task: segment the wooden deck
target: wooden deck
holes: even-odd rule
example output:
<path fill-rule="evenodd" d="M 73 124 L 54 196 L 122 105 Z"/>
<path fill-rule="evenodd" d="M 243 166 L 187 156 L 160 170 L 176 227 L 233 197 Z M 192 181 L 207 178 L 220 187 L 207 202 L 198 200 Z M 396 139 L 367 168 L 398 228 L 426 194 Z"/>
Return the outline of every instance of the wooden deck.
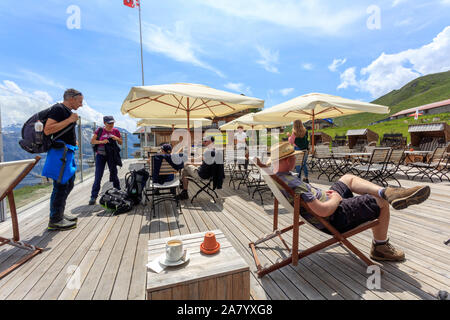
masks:
<path fill-rule="evenodd" d="M 251 299 L 389 299 L 435 299 L 439 290 L 450 291 L 450 247 L 444 244 L 450 237 L 450 183 L 428 183 L 432 190 L 430 199 L 423 204 L 400 211 L 391 210 L 390 242 L 406 252 L 406 261 L 402 263 L 382 263 L 381 289 L 368 289 L 366 283 L 369 276 L 365 265 L 343 247 L 336 245 L 300 260 L 298 267 L 287 266 L 260 279 L 255 274 L 255 266 L 248 244 L 271 231 L 273 201 L 267 192 L 263 207 L 258 199 L 253 200 L 248 196 L 246 188 L 236 191 L 228 187 L 228 179 L 218 193 L 223 200 L 215 204 L 202 194 L 191 206 L 190 201 L 183 201 L 182 214 L 178 213 L 174 205 L 166 202 L 158 206 L 155 219 L 150 213 L 150 207 L 139 205 L 129 213 L 116 216 L 107 216 L 101 206 L 88 206 L 93 178 L 75 186 L 67 202 L 67 210 L 79 216 L 78 227 L 73 230 L 61 232 L 50 232 L 46 230 L 48 219 L 48 200 L 38 202 L 20 211 L 19 222 L 22 240 L 46 248 L 43 252 L 4 278 L 0 280 L 0 299 L 145 299 L 147 251 L 148 240 L 165 237 L 221 229 L 238 252 L 247 261 L 251 271 Z M 286 254 L 280 241 L 267 241 L 267 247 L 258 250 L 263 263 L 271 263 Z M 307 226 L 301 226 L 300 231 L 301 240 L 300 249 L 316 244 L 329 237 Z M 2 246 L 0 250 L 0 272 L 19 259 L 23 252 L 10 246 Z M 352 243 L 366 253 L 370 250 L 371 232 L 368 230 L 349 239 Z M 0 224 L 0 235 L 10 237 L 12 233 L 10 220 Z M 292 217 L 280 207 L 280 227 L 289 225 Z M 312 179 L 313 184 L 328 188 L 329 183 Z M 129 160 L 119 172 L 122 179 L 128 170 Z M 419 183 L 402 180 L 404 186 L 413 186 Z M 103 191 L 111 185 L 106 182 L 109 175 L 105 174 Z M 196 187 L 190 184 L 190 194 Z M 291 240 L 289 232 L 285 239 Z"/>

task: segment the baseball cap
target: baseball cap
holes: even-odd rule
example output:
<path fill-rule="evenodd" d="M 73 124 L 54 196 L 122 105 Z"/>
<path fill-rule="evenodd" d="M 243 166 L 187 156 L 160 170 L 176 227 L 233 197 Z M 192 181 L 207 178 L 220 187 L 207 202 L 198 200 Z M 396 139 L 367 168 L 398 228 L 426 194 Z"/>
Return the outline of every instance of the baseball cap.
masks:
<path fill-rule="evenodd" d="M 213 136 L 205 136 L 204 138 L 203 136 L 203 141 L 205 142 L 209 141 L 214 142 L 215 140 Z"/>
<path fill-rule="evenodd" d="M 114 118 L 112 117 L 114 116 L 104 116 L 103 118 L 103 122 L 106 123 L 110 124 L 115 122 Z"/>
<path fill-rule="evenodd" d="M 172 150 L 172 146 L 169 144 L 163 144 L 161 147 L 162 150 L 168 153 L 170 153 Z"/>

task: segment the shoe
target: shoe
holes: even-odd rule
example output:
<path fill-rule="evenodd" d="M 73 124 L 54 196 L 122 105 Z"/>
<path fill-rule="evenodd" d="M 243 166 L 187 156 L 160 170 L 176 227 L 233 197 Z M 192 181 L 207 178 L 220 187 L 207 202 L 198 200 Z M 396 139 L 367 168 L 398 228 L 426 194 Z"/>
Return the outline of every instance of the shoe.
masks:
<path fill-rule="evenodd" d="M 372 241 L 372 246 L 370 255 L 371 259 L 381 261 L 402 261 L 405 259 L 405 255 L 403 251 L 397 249 L 389 243 L 389 239 L 386 243 L 382 244 L 374 244 Z"/>
<path fill-rule="evenodd" d="M 63 218 L 61 221 L 55 223 L 53 222 L 49 222 L 48 226 L 48 230 L 67 230 L 76 228 L 77 224 L 75 221 L 69 221 Z"/>
<path fill-rule="evenodd" d="M 419 204 L 425 201 L 429 197 L 430 193 L 430 186 L 417 186 L 412 188 L 393 188 L 389 187 L 385 189 L 384 196 L 385 200 L 389 202 L 394 209 L 399 210 L 404 209 L 411 205 Z"/>
<path fill-rule="evenodd" d="M 69 221 L 77 221 L 78 219 L 78 217 L 74 215 L 67 213 L 64 214 L 64 219 L 68 220 Z"/>
<path fill-rule="evenodd" d="M 185 200 L 189 199 L 188 193 L 187 190 L 183 190 L 181 193 L 176 196 L 177 200 Z"/>
<path fill-rule="evenodd" d="M 91 198 L 89 202 L 89 205 L 95 205 L 96 203 L 96 198 Z"/>
<path fill-rule="evenodd" d="M 305 178 L 304 177 L 303 182 L 308 183 L 309 183 L 309 179 L 307 178 Z"/>

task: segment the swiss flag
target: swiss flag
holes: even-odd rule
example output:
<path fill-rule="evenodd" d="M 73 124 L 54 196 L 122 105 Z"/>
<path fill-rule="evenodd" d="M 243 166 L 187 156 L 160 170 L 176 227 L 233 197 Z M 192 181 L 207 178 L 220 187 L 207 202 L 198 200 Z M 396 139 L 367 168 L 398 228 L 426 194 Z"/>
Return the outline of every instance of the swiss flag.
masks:
<path fill-rule="evenodd" d="M 134 8 L 135 6 L 139 6 L 140 4 L 139 5 L 139 0 L 124 0 L 124 5 L 129 7 Z"/>

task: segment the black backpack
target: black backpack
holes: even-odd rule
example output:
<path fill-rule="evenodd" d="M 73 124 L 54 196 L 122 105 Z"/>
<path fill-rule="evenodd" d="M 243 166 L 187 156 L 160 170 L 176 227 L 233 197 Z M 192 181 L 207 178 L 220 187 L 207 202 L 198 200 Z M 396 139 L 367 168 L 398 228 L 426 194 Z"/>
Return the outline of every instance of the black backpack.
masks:
<path fill-rule="evenodd" d="M 46 153 L 51 147 L 54 141 L 56 140 L 65 133 L 72 129 L 77 123 L 73 123 L 64 129 L 61 133 L 54 137 L 45 135 L 43 131 L 37 132 L 35 129 L 35 123 L 39 121 L 45 126 L 46 121 L 48 120 L 48 116 L 52 107 L 50 107 L 35 114 L 30 118 L 26 121 L 22 128 L 21 134 L 23 138 L 19 141 L 19 145 L 26 151 L 30 153 Z"/>
<path fill-rule="evenodd" d="M 127 173 L 125 177 L 125 181 L 126 189 L 128 197 L 132 200 L 134 204 L 138 204 L 142 199 L 142 192 L 144 189 L 147 181 L 150 175 L 144 168 L 139 170 L 133 170 Z"/>
<path fill-rule="evenodd" d="M 99 203 L 105 208 L 113 211 L 113 214 L 119 214 L 129 212 L 133 207 L 133 203 L 128 197 L 127 193 L 123 191 L 113 188 L 112 188 L 104 192 L 106 193 L 100 197 Z"/>
<path fill-rule="evenodd" d="M 103 128 L 101 127 L 100 126 L 97 136 L 97 141 L 100 138 L 103 132 Z M 93 144 L 92 147 L 93 148 L 94 156 L 95 156 L 98 149 L 98 144 Z"/>

